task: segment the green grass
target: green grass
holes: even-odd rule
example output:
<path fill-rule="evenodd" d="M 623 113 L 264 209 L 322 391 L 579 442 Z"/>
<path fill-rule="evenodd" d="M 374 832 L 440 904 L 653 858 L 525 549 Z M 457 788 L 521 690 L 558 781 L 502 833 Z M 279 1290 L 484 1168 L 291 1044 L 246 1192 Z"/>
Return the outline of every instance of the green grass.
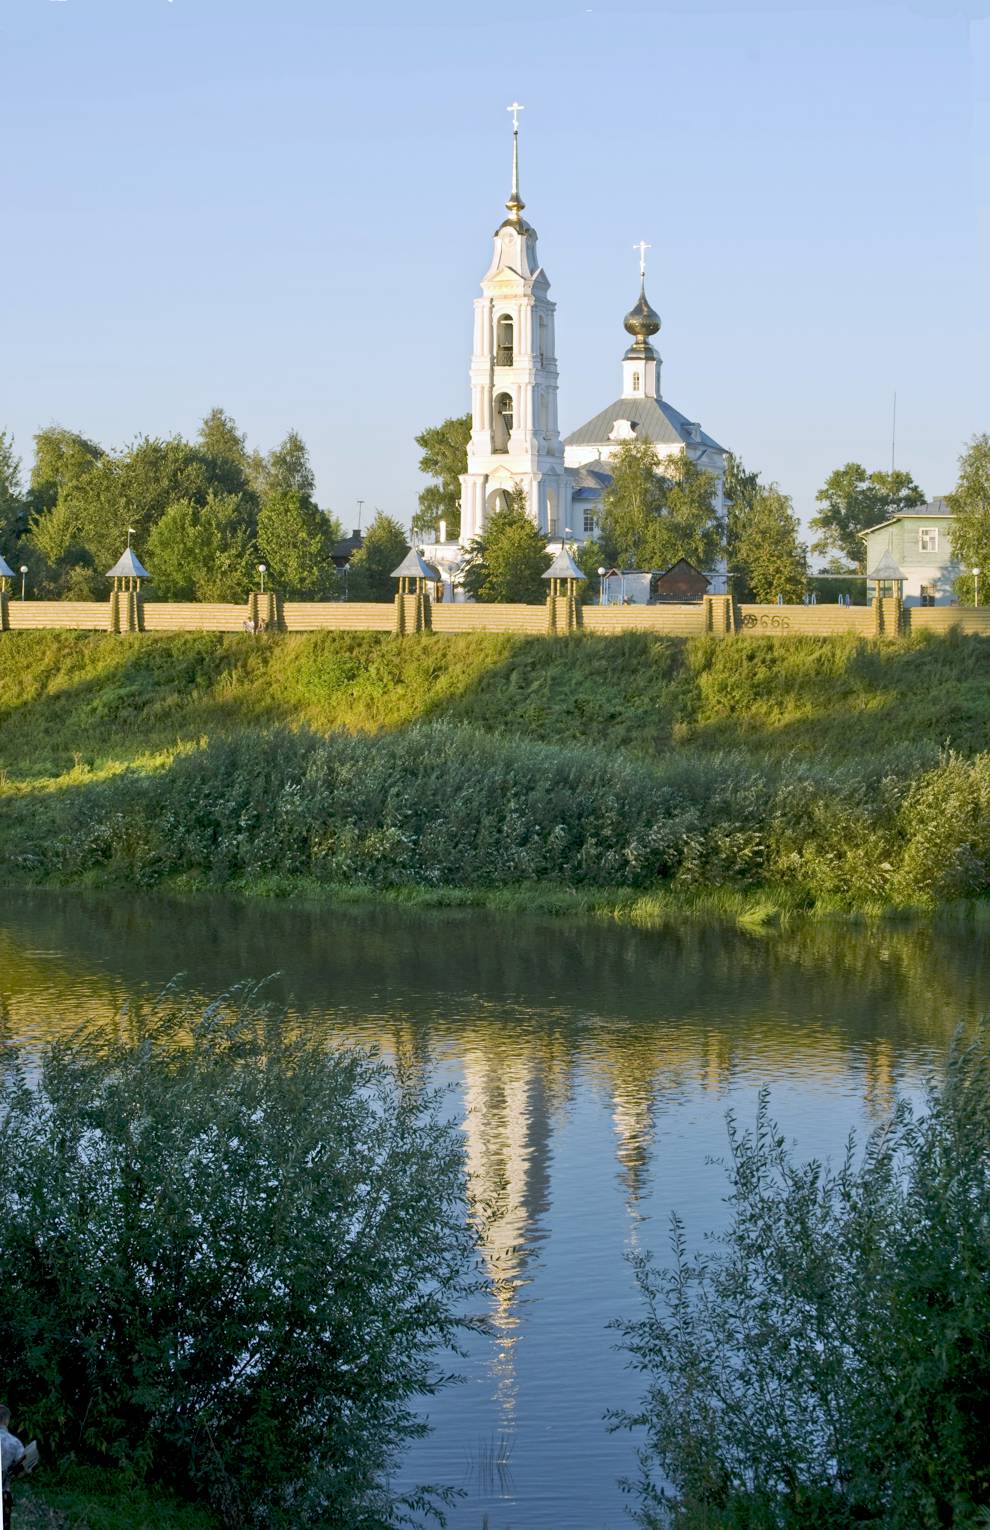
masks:
<path fill-rule="evenodd" d="M 245 726 L 305 725 L 318 731 L 391 729 L 441 719 L 544 742 L 596 742 L 654 759 L 673 748 L 740 749 L 759 755 L 852 758 L 879 749 L 950 744 L 967 753 L 985 746 L 990 726 L 990 644 L 980 638 L 918 636 L 898 643 L 847 638 L 674 639 L 634 633 L 609 638 L 588 634 L 550 639 L 481 634 L 396 640 L 389 635 L 332 633 L 258 639 L 210 634 L 113 638 L 99 634 L 43 632 L 5 635 L 0 641 L 0 763 L 11 779 L 62 775 L 76 763 L 96 771 Z"/>
<path fill-rule="evenodd" d="M 185 1504 L 158 1489 L 148 1490 L 137 1486 L 122 1474 L 81 1468 L 67 1468 L 60 1472 L 41 1466 L 28 1483 L 19 1486 L 16 1492 L 13 1521 L 18 1530 L 216 1530 L 219 1522 L 205 1511 Z"/>
<path fill-rule="evenodd" d="M 841 638 L 673 639 L 639 633 L 542 638 L 484 635 L 411 637 L 340 633 L 254 638 L 205 634 L 131 637 L 41 632 L 0 637 L 0 868 L 10 879 L 232 888 L 256 895 L 385 896 L 590 911 L 600 916 L 666 922 L 671 911 L 723 907 L 732 917 L 771 921 L 800 910 L 904 908 L 984 895 L 990 875 L 983 859 L 984 750 L 990 737 L 990 643 L 975 637 L 923 635 L 901 642 Z M 655 828 L 671 841 L 663 855 L 641 849 Z M 553 835 L 568 847 L 556 860 L 546 849 Z M 326 784 L 334 774 L 351 782 L 343 794 Z M 306 777 L 307 806 L 300 806 L 296 776 Z M 459 864 L 458 845 L 470 850 L 468 870 Z"/>

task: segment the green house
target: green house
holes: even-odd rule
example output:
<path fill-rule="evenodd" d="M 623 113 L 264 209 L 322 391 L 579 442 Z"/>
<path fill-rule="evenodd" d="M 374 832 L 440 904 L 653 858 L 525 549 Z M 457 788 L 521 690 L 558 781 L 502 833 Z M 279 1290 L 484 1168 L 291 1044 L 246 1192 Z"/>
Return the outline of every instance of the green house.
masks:
<path fill-rule="evenodd" d="M 903 577 L 902 592 L 905 606 L 956 604 L 954 580 L 965 571 L 955 557 L 952 546 L 953 517 L 944 498 L 936 498 L 927 504 L 896 515 L 862 533 L 866 543 L 866 567 L 868 571 L 878 567 L 886 552 L 898 567 Z M 868 585 L 868 599 L 880 593 L 875 584 Z"/>

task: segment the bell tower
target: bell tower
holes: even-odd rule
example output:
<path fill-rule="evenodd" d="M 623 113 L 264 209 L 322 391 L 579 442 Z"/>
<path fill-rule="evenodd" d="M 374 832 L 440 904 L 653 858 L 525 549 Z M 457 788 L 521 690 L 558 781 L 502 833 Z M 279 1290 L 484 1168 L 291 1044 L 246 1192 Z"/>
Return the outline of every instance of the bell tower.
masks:
<path fill-rule="evenodd" d="M 570 495 L 557 419 L 557 369 L 554 340 L 554 304 L 549 298 L 549 282 L 537 256 L 536 232 L 523 216 L 524 205 L 519 190 L 519 103 L 513 103 L 513 157 L 512 190 L 506 205 L 508 215 L 495 232 L 493 259 L 481 283 L 482 296 L 475 300 L 473 352 L 470 371 L 472 428 L 466 473 L 461 476 L 461 544 L 466 545 L 482 532 L 489 516 L 513 491 L 522 490 L 530 519 L 549 538 L 560 535 L 569 527 Z"/>

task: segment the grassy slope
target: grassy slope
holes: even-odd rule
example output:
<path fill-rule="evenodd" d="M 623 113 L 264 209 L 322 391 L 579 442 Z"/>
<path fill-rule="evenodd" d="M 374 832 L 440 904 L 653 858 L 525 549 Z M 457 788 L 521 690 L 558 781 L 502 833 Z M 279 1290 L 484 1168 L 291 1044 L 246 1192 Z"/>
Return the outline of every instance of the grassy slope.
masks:
<path fill-rule="evenodd" d="M 743 749 L 750 756 L 855 759 L 903 747 L 951 745 L 966 754 L 986 747 L 990 722 L 990 645 L 979 639 L 918 639 L 899 644 L 842 639 L 677 640 L 642 635 L 533 639 L 483 635 L 400 641 L 378 634 L 322 634 L 265 641 L 209 635 L 109 639 L 100 635 L 37 633 L 0 639 L 0 765 L 11 782 L 62 776 L 74 766 L 97 772 L 247 726 L 306 725 L 318 731 L 390 729 L 437 718 L 547 743 L 599 743 L 650 758 L 671 751 Z"/>
<path fill-rule="evenodd" d="M 935 762 L 943 745 L 971 757 L 986 747 L 990 717 L 990 645 L 977 638 L 919 638 L 901 643 L 838 639 L 677 640 L 638 634 L 542 639 L 481 635 L 402 641 L 376 634 L 326 634 L 258 640 L 210 635 L 113 639 L 97 635 L 38 633 L 0 639 L 0 832 L 10 845 L 62 832 L 55 804 L 73 802 L 72 813 L 107 810 L 106 782 L 121 770 L 144 776 L 171 768 L 178 757 L 255 728 L 306 726 L 317 733 L 403 731 L 410 725 L 442 721 L 500 737 L 563 746 L 560 769 L 603 779 L 604 767 L 583 746 L 604 746 L 611 762 L 631 755 L 654 763 L 665 779 L 702 780 L 756 767 L 779 780 L 790 762 L 802 762 L 823 781 L 844 770 L 912 776 Z M 730 863 L 716 878 L 722 899 L 751 898 L 752 885 Z M 678 883 L 656 888 L 671 902 L 696 900 L 706 872 L 691 887 Z M 539 902 L 551 908 L 568 903 L 539 873 Z M 438 897 L 439 888 L 406 886 L 400 895 Z M 479 889 L 462 887 L 449 894 L 453 900 L 478 901 Z M 588 890 L 583 902 L 599 908 L 610 900 Z M 875 888 L 863 901 L 884 901 Z M 532 881 L 523 901 L 538 893 Z M 796 901 L 807 906 L 807 886 Z"/>

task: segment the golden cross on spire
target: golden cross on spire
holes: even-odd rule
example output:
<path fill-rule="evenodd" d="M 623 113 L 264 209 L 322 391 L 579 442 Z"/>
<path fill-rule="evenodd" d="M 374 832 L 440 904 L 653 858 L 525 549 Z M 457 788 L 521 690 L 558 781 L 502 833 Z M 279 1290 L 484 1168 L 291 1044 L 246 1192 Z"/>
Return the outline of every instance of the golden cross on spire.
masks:
<path fill-rule="evenodd" d="M 646 267 L 645 260 L 645 254 L 646 250 L 651 249 L 653 245 L 641 240 L 638 244 L 634 244 L 633 249 L 639 251 L 640 259 L 640 270 L 641 282 L 645 282 L 645 271 Z"/>
<path fill-rule="evenodd" d="M 518 133 L 519 119 L 518 114 L 525 109 L 523 105 L 515 101 L 505 109 L 513 113 L 513 129 L 514 133 Z"/>
<path fill-rule="evenodd" d="M 518 227 L 521 222 L 521 212 L 525 205 L 522 200 L 519 193 L 519 157 L 518 153 L 519 127 L 519 113 L 525 109 L 520 102 L 515 101 L 505 109 L 513 114 L 513 166 L 512 191 L 506 206 L 510 214 L 510 221 Z"/>

